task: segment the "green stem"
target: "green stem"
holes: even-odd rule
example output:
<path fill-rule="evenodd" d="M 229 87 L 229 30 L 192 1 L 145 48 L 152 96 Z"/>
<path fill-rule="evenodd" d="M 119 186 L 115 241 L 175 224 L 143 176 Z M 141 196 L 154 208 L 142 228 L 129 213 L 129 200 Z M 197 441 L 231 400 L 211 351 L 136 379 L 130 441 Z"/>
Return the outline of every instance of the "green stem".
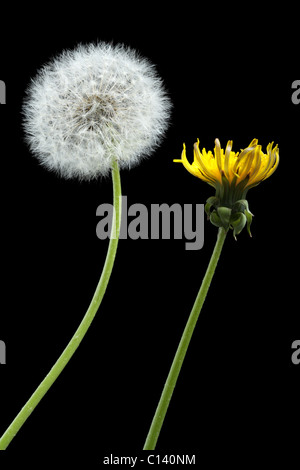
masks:
<path fill-rule="evenodd" d="M 121 189 L 120 176 L 117 162 L 114 162 L 112 169 L 113 191 L 114 208 L 113 215 L 110 241 L 103 270 L 98 284 L 93 297 L 86 313 L 75 333 L 66 347 L 52 368 L 13 421 L 0 439 L 0 450 L 5 450 L 14 437 L 43 397 L 53 384 L 73 355 L 84 337 L 99 307 L 107 287 L 114 263 L 119 238 L 121 215 Z"/>
<path fill-rule="evenodd" d="M 168 376 L 159 402 L 145 443 L 143 450 L 154 450 L 161 430 L 168 407 L 184 360 L 189 344 L 210 285 L 218 262 L 227 233 L 224 228 L 219 228 L 218 236 L 214 250 L 209 264 L 188 320 L 182 336 L 176 353 Z"/>

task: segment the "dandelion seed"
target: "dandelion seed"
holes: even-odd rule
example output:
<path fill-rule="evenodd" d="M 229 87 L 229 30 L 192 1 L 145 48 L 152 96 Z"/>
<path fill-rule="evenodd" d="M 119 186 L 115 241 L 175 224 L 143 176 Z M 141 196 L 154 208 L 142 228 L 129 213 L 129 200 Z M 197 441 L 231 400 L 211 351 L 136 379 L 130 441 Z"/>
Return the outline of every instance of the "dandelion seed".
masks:
<path fill-rule="evenodd" d="M 168 125 L 171 105 L 161 80 L 158 76 L 153 65 L 134 51 L 121 45 L 114 46 L 102 42 L 98 44 L 80 45 L 72 51 L 65 51 L 42 68 L 29 86 L 23 108 L 25 134 L 31 150 L 43 165 L 66 178 L 92 179 L 108 173 L 112 165 L 112 161 L 116 160 L 120 168 L 129 168 L 137 164 L 141 158 L 150 155 L 160 142 Z"/>
<path fill-rule="evenodd" d="M 5 450 L 32 412 L 63 370 L 82 341 L 96 314 L 106 290 L 114 264 L 119 239 L 121 216 L 121 185 L 119 168 L 130 167 L 140 161 L 141 157 L 149 155 L 160 142 L 169 122 L 170 102 L 163 87 L 162 82 L 149 62 L 139 57 L 136 52 L 122 46 L 113 46 L 103 43 L 95 45 L 79 46 L 73 51 L 65 51 L 58 57 L 43 67 L 29 87 L 23 109 L 25 133 L 31 149 L 43 165 L 66 178 L 76 177 L 88 180 L 111 172 L 113 187 L 114 210 L 112 216 L 111 235 L 103 270 L 89 306 L 81 322 L 73 336 L 49 372 L 4 433 L 0 438 L 0 450 Z"/>

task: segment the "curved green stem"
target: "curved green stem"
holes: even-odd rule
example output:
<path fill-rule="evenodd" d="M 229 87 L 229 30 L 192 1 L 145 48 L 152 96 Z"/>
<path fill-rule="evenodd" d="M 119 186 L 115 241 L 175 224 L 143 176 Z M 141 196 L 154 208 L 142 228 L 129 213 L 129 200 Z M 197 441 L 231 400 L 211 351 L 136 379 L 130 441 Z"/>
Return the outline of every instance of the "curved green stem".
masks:
<path fill-rule="evenodd" d="M 114 263 L 119 238 L 121 215 L 121 189 L 120 176 L 117 162 L 114 162 L 112 169 L 113 191 L 114 207 L 110 240 L 108 250 L 103 270 L 92 300 L 84 317 L 72 338 L 50 371 L 32 395 L 0 439 L 0 450 L 5 450 L 14 437 L 43 397 L 53 384 L 73 355 L 84 337 L 99 307 L 107 287 Z"/>
<path fill-rule="evenodd" d="M 204 277 L 199 291 L 192 309 L 182 336 L 176 353 L 168 376 L 159 402 L 145 443 L 143 450 L 154 450 L 161 430 L 168 407 L 184 360 L 190 341 L 211 282 L 218 262 L 227 233 L 224 228 L 219 228 L 217 240 L 211 259 Z"/>

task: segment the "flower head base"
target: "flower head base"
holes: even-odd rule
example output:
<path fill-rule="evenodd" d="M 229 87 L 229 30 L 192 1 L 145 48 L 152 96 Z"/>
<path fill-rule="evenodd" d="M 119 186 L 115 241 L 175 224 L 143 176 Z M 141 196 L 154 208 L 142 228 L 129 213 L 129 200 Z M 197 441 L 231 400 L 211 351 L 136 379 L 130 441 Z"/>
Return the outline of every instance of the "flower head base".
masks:
<path fill-rule="evenodd" d="M 186 156 L 186 149 L 184 144 L 181 159 L 173 161 L 177 162 L 181 162 L 190 173 L 208 183 L 216 189 L 216 193 L 214 197 L 210 197 L 207 201 L 205 209 L 212 223 L 218 227 L 222 226 L 227 230 L 232 227 L 234 236 L 241 232 L 246 224 L 250 235 L 250 227 L 252 220 L 252 215 L 249 209 L 246 197 L 248 190 L 252 188 L 273 174 L 277 167 L 279 162 L 279 150 L 277 144 L 273 149 L 273 142 L 267 146 L 267 154 L 263 153 L 257 139 L 253 139 L 249 146 L 240 152 L 236 153 L 232 151 L 232 141 L 228 141 L 225 151 L 221 148 L 220 141 L 216 138 L 215 143 L 214 154 L 210 151 L 204 149 L 200 153 L 199 146 L 199 139 L 194 145 L 194 162 L 190 164 Z"/>
<path fill-rule="evenodd" d="M 138 163 L 143 156 L 150 155 L 160 142 L 168 125 L 171 104 L 164 89 L 162 81 L 151 64 L 132 50 L 121 45 L 114 46 L 101 42 L 97 44 L 80 45 L 73 50 L 63 52 L 43 67 L 29 86 L 23 108 L 25 133 L 31 149 L 43 165 L 66 178 L 92 179 L 110 172 L 112 161 L 117 160 L 119 167 L 129 168 Z"/>

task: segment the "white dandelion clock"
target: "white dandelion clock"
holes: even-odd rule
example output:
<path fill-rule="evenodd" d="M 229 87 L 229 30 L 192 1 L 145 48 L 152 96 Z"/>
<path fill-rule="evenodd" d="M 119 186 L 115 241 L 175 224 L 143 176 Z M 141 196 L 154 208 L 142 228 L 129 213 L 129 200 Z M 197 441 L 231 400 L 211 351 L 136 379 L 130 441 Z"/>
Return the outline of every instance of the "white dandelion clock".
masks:
<path fill-rule="evenodd" d="M 170 109 L 170 101 L 154 68 L 149 62 L 130 49 L 120 45 L 115 47 L 104 42 L 96 45 L 78 46 L 74 51 L 66 51 L 43 67 L 28 88 L 23 107 L 25 136 L 32 152 L 45 167 L 66 178 L 76 178 L 89 180 L 111 172 L 113 184 L 114 211 L 112 216 L 111 233 L 107 254 L 102 273 L 93 297 L 80 325 L 64 350 L 50 371 L 0 439 L 0 450 L 5 450 L 15 435 L 60 374 L 76 350 L 87 331 L 99 307 L 107 287 L 114 263 L 119 238 L 121 213 L 121 189 L 119 168 L 128 168 L 138 163 L 142 157 L 150 154 L 160 142 L 168 125 Z"/>
<path fill-rule="evenodd" d="M 65 51 L 42 68 L 27 90 L 27 97 L 23 106 L 25 131 L 30 148 L 42 164 L 66 178 L 77 177 L 81 179 L 91 179 L 109 172 L 113 160 L 117 161 L 120 168 L 131 167 L 140 161 L 141 157 L 149 155 L 159 144 L 169 122 L 170 102 L 164 89 L 162 81 L 158 76 L 152 64 L 130 49 L 120 45 L 114 47 L 103 42 L 96 45 L 78 46 L 74 51 Z"/>

